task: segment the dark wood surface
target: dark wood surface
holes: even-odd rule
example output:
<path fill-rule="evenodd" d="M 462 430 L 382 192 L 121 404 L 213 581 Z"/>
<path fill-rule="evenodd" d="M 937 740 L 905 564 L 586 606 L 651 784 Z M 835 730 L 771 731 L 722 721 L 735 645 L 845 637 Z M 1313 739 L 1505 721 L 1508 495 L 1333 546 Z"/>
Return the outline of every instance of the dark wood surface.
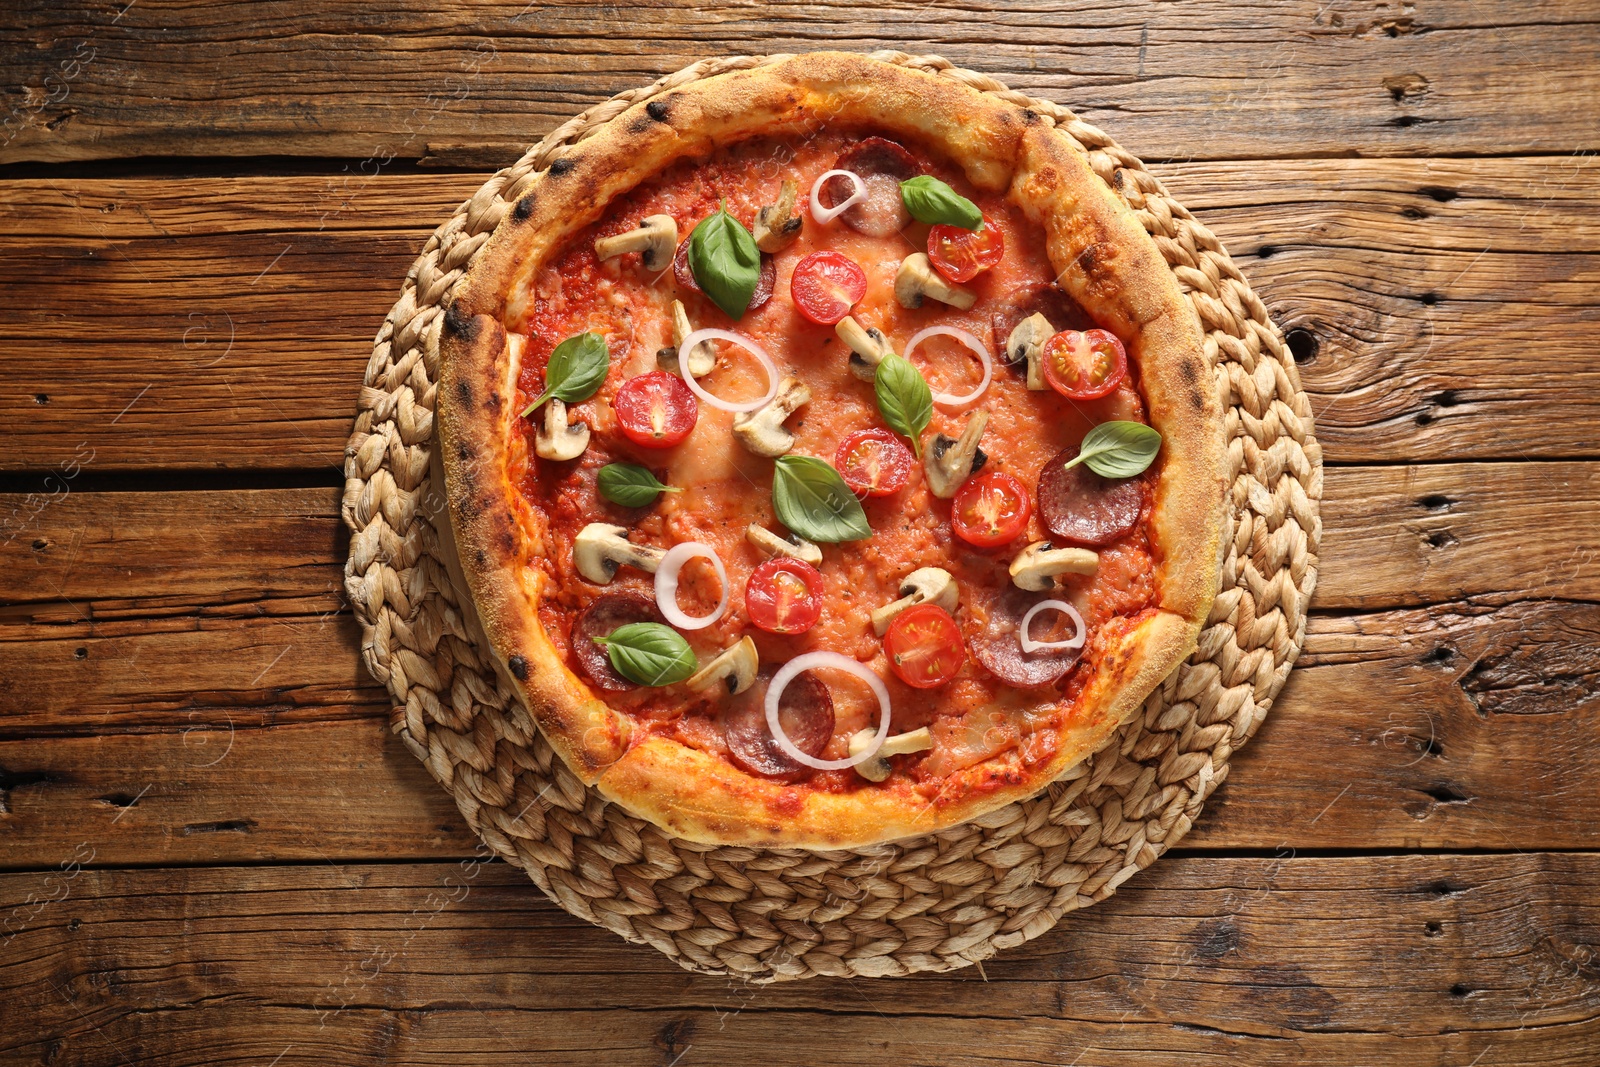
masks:
<path fill-rule="evenodd" d="M 1600 1058 L 1600 745 L 1600 132 L 1600 8 L 1591 3 L 1333 3 L 481 4 L 63 5 L 29 0 L 0 16 L 0 252 L 9 286 L 0 313 L 7 368 L 0 419 L 0 1062 L 67 1064 L 753 1063 L 1150 1065 L 1211 1062 L 1592 1067 Z M 359 631 L 342 598 L 341 457 L 371 340 L 422 240 L 493 169 L 588 104 L 707 55 L 829 47 L 936 52 L 1073 107 L 1141 156 L 1226 243 L 1291 339 L 1326 452 L 1325 552 L 1304 655 L 1276 707 L 1186 841 L 1112 898 L 1020 949 L 957 975 L 760 987 L 696 976 L 550 906 L 517 870 L 485 861 L 453 804 L 387 730 L 387 697 L 359 667 Z"/>

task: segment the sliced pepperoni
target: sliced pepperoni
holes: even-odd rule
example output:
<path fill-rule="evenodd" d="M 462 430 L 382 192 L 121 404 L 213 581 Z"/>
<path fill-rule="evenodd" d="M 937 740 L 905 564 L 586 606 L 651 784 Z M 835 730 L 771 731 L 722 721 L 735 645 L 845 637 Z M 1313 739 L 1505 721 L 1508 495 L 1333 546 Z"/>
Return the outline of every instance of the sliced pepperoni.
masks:
<path fill-rule="evenodd" d="M 869 236 L 882 237 L 897 233 L 910 224 L 911 217 L 904 204 L 899 183 L 921 174 L 921 169 L 910 152 L 896 142 L 880 137 L 868 137 L 841 153 L 832 169 L 848 170 L 862 178 L 866 192 L 864 199 L 844 212 L 839 218 L 853 229 Z M 819 194 L 823 207 L 829 207 L 847 198 L 853 189 L 847 179 L 835 177 L 825 184 Z"/>
<path fill-rule="evenodd" d="M 1020 322 L 1036 313 L 1044 314 L 1056 331 L 1093 328 L 1094 323 L 1089 317 L 1060 286 L 1048 281 L 1021 288 L 1007 295 L 1003 303 L 991 313 L 991 323 L 993 350 L 1002 353 L 1002 360 L 1019 373 L 1026 375 L 1026 361 L 1013 361 L 1012 353 L 1007 351 L 1007 341 L 1012 331 Z"/>
<path fill-rule="evenodd" d="M 782 781 L 794 781 L 809 775 L 812 769 L 795 762 L 779 748 L 768 727 L 765 711 L 765 698 L 774 668 L 762 668 L 755 685 L 732 699 L 722 718 L 725 738 L 732 761 L 747 772 Z M 779 703 L 779 721 L 789 739 L 801 752 L 818 757 L 832 738 L 835 724 L 833 701 L 827 686 L 809 672 L 798 675 L 787 686 Z"/>
<path fill-rule="evenodd" d="M 775 267 L 772 256 L 762 252 L 760 256 L 760 268 L 756 286 L 746 310 L 756 310 L 771 298 L 775 283 Z M 673 265 L 673 272 L 678 285 L 696 293 L 703 292 L 694 278 L 688 256 L 690 241 L 686 239 L 678 246 Z"/>
<path fill-rule="evenodd" d="M 622 625 L 638 622 L 666 622 L 654 600 L 638 593 L 618 592 L 601 596 L 579 614 L 572 627 L 572 647 L 579 664 L 598 688 L 619 692 L 633 689 L 637 686 L 616 672 L 604 647 L 596 643 L 595 638 L 607 636 Z"/>
<path fill-rule="evenodd" d="M 1067 470 L 1064 465 L 1078 455 L 1078 446 L 1069 446 L 1046 463 L 1040 474 L 1037 495 L 1042 520 L 1049 531 L 1059 538 L 1086 545 L 1103 546 L 1128 533 L 1137 525 L 1143 509 L 1144 493 L 1142 477 L 1126 479 L 1105 479 L 1081 463 Z"/>
<path fill-rule="evenodd" d="M 1006 684 L 1021 688 L 1036 688 L 1054 683 L 1068 671 L 1081 655 L 1081 649 L 1042 650 L 1028 654 L 1022 650 L 1019 631 L 1023 616 L 1039 601 L 1052 598 L 1050 593 L 1031 593 L 1009 587 L 989 605 L 987 621 L 970 639 L 974 658 Z M 1043 641 L 1069 639 L 1075 631 L 1075 625 L 1065 614 L 1058 611 L 1044 611 L 1034 618 L 1031 637 Z"/>

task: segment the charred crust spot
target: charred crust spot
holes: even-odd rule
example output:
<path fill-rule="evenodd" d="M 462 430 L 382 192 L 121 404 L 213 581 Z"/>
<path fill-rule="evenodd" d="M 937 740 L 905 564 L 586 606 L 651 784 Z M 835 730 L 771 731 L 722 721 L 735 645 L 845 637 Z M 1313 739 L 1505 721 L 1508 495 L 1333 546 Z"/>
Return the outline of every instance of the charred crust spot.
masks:
<path fill-rule="evenodd" d="M 653 128 L 655 124 L 649 117 L 640 115 L 633 118 L 628 124 L 628 131 L 633 134 L 642 134 Z"/>
<path fill-rule="evenodd" d="M 473 395 L 470 383 L 464 379 L 458 379 L 456 383 L 456 392 L 457 398 L 462 407 L 466 407 L 471 406 L 473 402 Z"/>
<path fill-rule="evenodd" d="M 1193 386 L 1199 382 L 1199 369 L 1193 360 L 1186 359 L 1179 362 L 1178 367 L 1180 376 L 1187 385 Z"/>
<path fill-rule="evenodd" d="M 668 122 L 670 110 L 670 98 L 650 100 L 646 105 L 645 110 L 649 117 L 658 122 Z"/>
<path fill-rule="evenodd" d="M 472 455 L 472 449 L 464 442 L 458 443 L 456 453 L 459 461 L 465 462 L 470 459 Z"/>
<path fill-rule="evenodd" d="M 1204 412 L 1206 405 L 1206 399 L 1203 393 L 1197 388 L 1190 390 L 1186 395 L 1193 409 L 1197 412 Z"/>
<path fill-rule="evenodd" d="M 469 342 L 474 340 L 478 331 L 478 325 L 474 316 L 470 315 L 463 310 L 458 303 L 453 302 L 445 309 L 445 328 L 453 334 Z"/>
<path fill-rule="evenodd" d="M 487 568 L 489 561 L 486 550 L 479 548 L 474 554 L 474 558 L 477 565 L 480 569 Z"/>
<path fill-rule="evenodd" d="M 520 655 L 512 655 L 507 662 L 508 669 L 516 678 L 522 681 L 526 681 L 528 674 L 528 668 L 526 659 Z"/>
<path fill-rule="evenodd" d="M 1025 124 L 1031 126 L 1040 124 L 1042 120 L 1040 115 L 1031 108 L 1025 108 L 1022 112 Z"/>
<path fill-rule="evenodd" d="M 535 194 L 530 193 L 516 202 L 512 212 L 513 221 L 519 223 L 524 222 L 532 215 L 535 204 Z"/>
<path fill-rule="evenodd" d="M 576 160 L 568 157 L 554 160 L 548 168 L 548 174 L 553 177 L 562 177 L 572 172 L 576 166 Z"/>

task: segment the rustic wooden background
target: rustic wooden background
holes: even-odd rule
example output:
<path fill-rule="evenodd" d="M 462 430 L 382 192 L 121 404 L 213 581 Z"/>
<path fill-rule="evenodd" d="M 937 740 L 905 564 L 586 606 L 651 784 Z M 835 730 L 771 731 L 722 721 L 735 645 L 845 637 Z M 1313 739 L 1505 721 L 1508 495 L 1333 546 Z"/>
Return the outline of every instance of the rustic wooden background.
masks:
<path fill-rule="evenodd" d="M 1512 1065 L 1600 1063 L 1600 362 L 1600 4 L 1573 2 L 1087 2 L 485 4 L 298 0 L 252 5 L 14 0 L 0 16 L 0 330 L 5 348 L 0 423 L 0 1059 L 51 1064 L 1094 1064 L 1249 1063 Z M 341 598 L 340 463 L 370 342 L 424 236 L 495 168 L 587 104 L 704 56 L 824 47 L 933 51 L 1075 108 L 1142 157 L 1227 244 L 1290 337 L 1327 451 L 1325 553 L 1305 654 L 1273 713 L 1190 838 L 1112 899 L 979 970 L 902 980 L 821 980 L 767 989 L 696 976 L 551 907 L 514 868 L 475 861 L 475 841 L 444 794 L 387 730 L 385 694 L 361 672 L 357 629 Z"/>

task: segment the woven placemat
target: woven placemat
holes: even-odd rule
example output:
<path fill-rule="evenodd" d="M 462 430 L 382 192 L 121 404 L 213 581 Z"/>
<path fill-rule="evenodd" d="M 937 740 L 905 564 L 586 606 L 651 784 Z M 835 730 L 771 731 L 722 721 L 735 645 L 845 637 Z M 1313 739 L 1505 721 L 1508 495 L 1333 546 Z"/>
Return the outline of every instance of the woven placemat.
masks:
<path fill-rule="evenodd" d="M 436 474 L 430 477 L 441 306 L 497 223 L 536 173 L 628 106 L 701 78 L 790 58 L 749 56 L 706 60 L 594 106 L 552 132 L 513 166 L 496 174 L 428 239 L 376 339 L 347 452 L 343 515 L 353 532 L 345 588 L 363 628 L 364 663 L 394 696 L 393 728 L 451 794 L 482 840 L 570 913 L 661 951 L 688 969 L 767 982 L 819 974 L 881 976 L 961 968 L 1047 932 L 1065 913 L 1103 899 L 1183 837 L 1227 772 L 1230 755 L 1257 730 L 1301 647 L 1320 531 L 1321 461 L 1308 403 L 1280 334 L 1222 247 L 1129 153 L 1062 107 L 1009 90 L 994 79 L 936 57 L 879 51 L 873 58 L 935 73 L 1039 112 L 1087 150 L 1095 172 L 1129 203 L 1161 249 L 1199 315 L 1224 405 L 1232 486 L 1220 594 L 1194 657 L 1170 676 L 1108 746 L 1037 797 L 933 835 L 885 846 L 826 853 L 696 845 L 672 838 L 587 789 L 554 754 L 496 670 L 468 600 L 451 584 L 449 533 Z"/>

